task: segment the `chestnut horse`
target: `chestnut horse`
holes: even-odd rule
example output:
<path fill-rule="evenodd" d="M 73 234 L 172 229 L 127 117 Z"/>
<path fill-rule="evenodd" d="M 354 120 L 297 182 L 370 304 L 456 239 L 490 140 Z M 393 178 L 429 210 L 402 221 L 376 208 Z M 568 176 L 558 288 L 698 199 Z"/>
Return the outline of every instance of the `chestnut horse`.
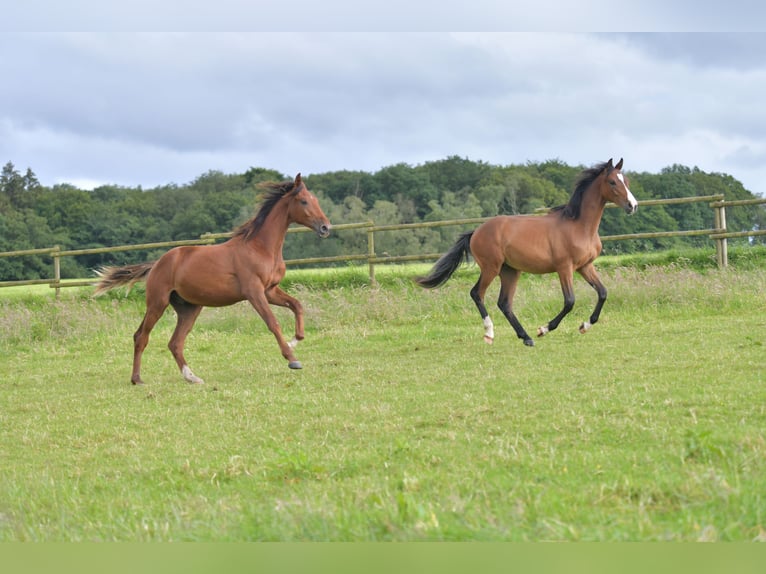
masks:
<path fill-rule="evenodd" d="M 177 315 L 177 324 L 168 346 L 185 380 L 191 383 L 204 383 L 190 369 L 183 355 L 184 342 L 204 306 L 221 307 L 248 300 L 276 338 L 282 354 L 292 369 L 300 369 L 302 365 L 295 357 L 293 349 L 304 336 L 303 310 L 299 301 L 285 293 L 278 285 L 285 275 L 285 265 L 282 254 L 284 239 L 290 224 L 297 223 L 312 229 L 323 239 L 329 235 L 331 226 L 316 198 L 307 188 L 298 174 L 293 182 L 262 184 L 267 189 L 257 215 L 237 229 L 231 239 L 221 244 L 202 246 L 184 246 L 173 248 L 154 262 L 118 267 L 104 267 L 98 273 L 100 277 L 95 293 L 99 294 L 116 287 L 146 280 L 146 310 L 143 320 L 134 335 L 134 355 L 131 382 L 135 384 L 143 384 L 140 373 L 142 354 L 149 340 L 149 334 L 168 306 L 172 305 Z M 287 344 L 269 304 L 289 308 L 295 315 L 295 337 Z"/>
<path fill-rule="evenodd" d="M 493 217 L 471 232 L 462 235 L 453 247 L 438 260 L 428 276 L 415 279 L 417 283 L 426 288 L 435 288 L 446 282 L 464 260 L 471 254 L 480 267 L 480 277 L 470 293 L 483 319 L 486 343 L 492 344 L 494 337 L 494 326 L 484 304 L 485 291 L 499 274 L 501 283 L 498 306 L 524 344 L 530 346 L 535 344 L 514 314 L 512 304 L 518 281 L 522 272 L 541 274 L 557 272 L 564 297 L 564 307 L 548 324 L 540 327 L 537 332 L 540 337 L 555 329 L 574 306 L 573 274 L 576 270 L 598 293 L 598 301 L 589 321 L 581 323 L 580 332 L 584 333 L 597 322 L 608 293 L 592 263 L 601 252 L 602 244 L 598 234 L 599 226 L 607 201 L 615 202 L 629 214 L 635 213 L 638 203 L 628 188 L 629 182 L 622 172 L 623 159 L 614 166 L 611 160 L 581 172 L 569 202 L 565 205 L 554 208 L 544 216 L 521 215 Z"/>

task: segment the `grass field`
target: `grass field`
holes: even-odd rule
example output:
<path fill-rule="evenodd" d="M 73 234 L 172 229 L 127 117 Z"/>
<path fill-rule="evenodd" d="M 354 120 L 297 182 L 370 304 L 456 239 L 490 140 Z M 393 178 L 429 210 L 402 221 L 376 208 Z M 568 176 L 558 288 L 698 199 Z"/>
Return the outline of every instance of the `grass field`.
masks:
<path fill-rule="evenodd" d="M 145 387 L 129 385 L 132 337 L 144 310 L 140 291 L 91 299 L 87 289 L 65 289 L 58 303 L 48 291 L 0 290 L 0 541 L 483 540 L 532 541 L 766 540 L 766 265 L 752 264 L 729 270 L 699 269 L 678 257 L 667 266 L 604 265 L 609 297 L 600 322 L 585 336 L 576 331 L 595 303 L 595 294 L 578 278 L 576 308 L 558 330 L 525 348 L 492 304 L 496 344 L 484 345 L 482 323 L 468 294 L 477 272 L 469 266 L 441 289 L 430 293 L 411 284 L 412 267 L 380 275 L 382 288 L 364 286 L 365 269 L 329 271 L 319 280 L 309 271 L 288 271 L 288 288 L 306 307 L 307 339 L 297 348 L 304 370 L 289 371 L 266 327 L 245 304 L 204 311 L 187 343 L 187 359 L 206 384 L 193 387 L 183 382 L 166 347 L 175 319 L 169 311 L 155 330 L 144 360 Z M 563 304 L 556 277 L 522 277 L 515 309 L 530 333 L 553 316 Z M 291 316 L 278 310 L 285 333 L 292 334 Z"/>

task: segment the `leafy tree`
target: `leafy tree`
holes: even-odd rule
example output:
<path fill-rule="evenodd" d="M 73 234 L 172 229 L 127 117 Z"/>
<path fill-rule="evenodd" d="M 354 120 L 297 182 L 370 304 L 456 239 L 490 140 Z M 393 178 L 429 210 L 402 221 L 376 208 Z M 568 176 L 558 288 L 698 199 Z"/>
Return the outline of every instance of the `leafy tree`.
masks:
<path fill-rule="evenodd" d="M 258 167 L 250 167 L 243 175 L 245 186 L 252 187 L 259 183 L 272 181 L 275 182 L 283 181 L 289 179 L 289 177 L 282 175 L 279 171 Z"/>
<path fill-rule="evenodd" d="M 690 179 L 697 191 L 696 195 L 706 195 L 723 194 L 726 200 L 748 199 L 754 196 L 747 191 L 741 183 L 729 175 L 717 173 L 706 173 L 695 167 L 690 174 Z M 763 211 L 765 205 L 758 206 L 741 206 L 726 208 L 727 229 L 731 231 L 744 231 L 753 229 L 757 224 L 759 211 Z M 713 216 L 710 214 L 710 225 L 713 226 Z"/>
<path fill-rule="evenodd" d="M 551 207 L 563 204 L 567 202 L 572 190 L 568 193 L 561 189 L 556 187 L 553 183 L 545 179 L 537 178 L 527 170 L 523 170 L 516 174 L 516 181 L 519 213 L 532 213 L 541 208 Z"/>
<path fill-rule="evenodd" d="M 100 207 L 94 200 L 90 192 L 81 190 L 69 184 L 61 184 L 55 186 L 47 193 L 42 194 L 36 205 L 36 212 L 46 219 L 51 229 L 65 233 L 69 238 L 66 247 L 89 245 L 92 241 L 92 222 L 102 215 Z"/>
<path fill-rule="evenodd" d="M 428 203 L 438 198 L 438 190 L 431 182 L 427 172 L 415 170 L 404 162 L 382 169 L 375 174 L 375 178 L 380 187 L 380 199 L 393 200 L 398 197 L 409 197 L 414 201 L 418 217 L 424 217 L 430 208 Z"/>
<path fill-rule="evenodd" d="M 502 214 L 511 215 L 520 213 L 520 187 L 519 182 L 521 171 L 514 167 L 494 168 L 490 177 L 477 189 L 476 194 L 482 207 L 482 215 L 487 217 Z"/>
<path fill-rule="evenodd" d="M 462 158 L 453 155 L 443 160 L 432 162 L 427 162 L 416 171 L 423 171 L 427 174 L 429 182 L 438 189 L 456 192 L 463 189 L 476 189 L 490 176 L 492 169 L 490 165 L 481 161 L 477 162 Z"/>
<path fill-rule="evenodd" d="M 60 236 L 51 231 L 45 219 L 29 209 L 4 214 L 0 214 L 0 251 L 11 251 L 48 248 L 62 243 Z M 41 255 L 29 255 L 21 257 L 0 257 L 0 280 L 7 281 L 30 279 L 49 278 L 53 276 L 53 266 L 51 256 Z M 75 267 L 75 263 L 71 259 L 62 261 L 62 276 L 67 276 L 67 272 Z"/>
<path fill-rule="evenodd" d="M 441 195 L 441 201 L 433 200 L 429 202 L 430 213 L 426 216 L 425 221 L 439 221 L 482 217 L 482 209 L 479 201 L 474 194 L 470 194 L 464 199 L 459 198 L 458 194 L 445 190 Z M 457 228 L 452 226 L 434 228 L 433 232 L 438 238 L 436 245 L 438 251 L 445 251 L 453 244 L 458 233 L 463 230 L 476 227 L 476 224 L 470 224 L 466 227 Z"/>
<path fill-rule="evenodd" d="M 21 209 L 33 206 L 42 188 L 34 172 L 28 167 L 24 175 L 17 171 L 13 163 L 9 161 L 5 165 L 0 175 L 0 212 L 5 211 L 11 208 Z"/>
<path fill-rule="evenodd" d="M 16 169 L 13 163 L 9 161 L 4 166 L 0 175 L 0 190 L 6 201 L 2 203 L 6 203 L 9 207 L 15 208 L 20 206 L 24 189 L 24 179 Z"/>
<path fill-rule="evenodd" d="M 387 231 L 376 233 L 375 238 L 375 250 L 377 254 L 385 256 L 390 255 L 403 255 L 415 253 L 420 244 L 415 234 L 399 230 L 397 231 Z M 398 206 L 394 201 L 377 200 L 367 216 L 378 225 L 392 225 L 402 223 L 402 218 Z"/>
<path fill-rule="evenodd" d="M 9 160 L 0 173 L 0 251 L 60 245 L 66 249 L 134 244 L 196 238 L 206 232 L 227 232 L 254 215 L 259 182 L 293 179 L 274 170 L 253 166 L 241 175 L 210 170 L 186 185 L 169 184 L 150 189 L 106 185 L 89 192 L 67 184 L 43 187 L 29 167 L 23 175 Z M 453 156 L 414 167 L 401 162 L 372 173 L 345 170 L 304 176 L 308 187 L 317 194 L 323 208 L 333 224 L 373 220 L 379 225 L 533 212 L 539 208 L 557 206 L 568 201 L 582 166 L 569 166 L 556 159 L 539 163 L 499 166 Z M 650 198 L 680 197 L 722 194 L 728 199 L 743 199 L 755 196 L 728 174 L 710 173 L 680 165 L 672 165 L 657 173 L 631 173 L 631 189 L 640 202 Z M 713 211 L 704 203 L 667 206 L 644 206 L 631 218 L 614 209 L 607 209 L 601 224 L 602 235 L 713 227 Z M 440 227 L 376 233 L 376 253 L 418 254 L 442 252 L 451 245 L 461 228 Z M 365 231 L 341 231 L 320 242 L 312 233 L 290 233 L 285 243 L 285 257 L 292 259 L 318 256 L 367 253 L 367 239 Z M 149 253 L 133 251 L 62 259 L 63 272 L 72 276 L 90 275 L 93 267 L 106 263 L 130 263 L 157 257 L 164 249 Z M 0 258 L 0 278 L 19 279 L 50 275 L 50 264 L 46 257 Z M 706 237 L 692 238 L 663 238 L 605 243 L 606 254 L 660 248 L 678 245 L 710 245 Z M 747 230 L 766 226 L 766 205 L 727 208 L 728 229 Z M 766 243 L 766 236 L 754 240 Z"/>
<path fill-rule="evenodd" d="M 540 177 L 549 181 L 559 190 L 566 194 L 570 194 L 574 188 L 577 177 L 584 167 L 573 167 L 568 165 L 557 159 L 553 159 L 537 164 L 528 164 L 528 168 L 532 169 Z"/>
<path fill-rule="evenodd" d="M 23 178 L 24 189 L 28 191 L 37 190 L 42 187 L 37 177 L 32 170 L 28 168 Z"/>
<path fill-rule="evenodd" d="M 204 208 L 204 202 L 201 198 L 198 198 L 185 205 L 182 210 L 177 210 L 170 223 L 170 227 L 172 230 L 172 239 L 176 240 L 196 238 L 205 233 L 215 229 L 215 220 Z"/>
<path fill-rule="evenodd" d="M 367 207 L 371 207 L 377 199 L 383 198 L 380 184 L 374 176 L 368 173 L 359 171 L 337 171 L 324 174 L 312 175 L 305 178 L 305 182 L 311 191 L 316 193 L 321 191 L 323 195 L 337 204 L 341 204 L 346 197 L 352 196 L 361 199 Z"/>

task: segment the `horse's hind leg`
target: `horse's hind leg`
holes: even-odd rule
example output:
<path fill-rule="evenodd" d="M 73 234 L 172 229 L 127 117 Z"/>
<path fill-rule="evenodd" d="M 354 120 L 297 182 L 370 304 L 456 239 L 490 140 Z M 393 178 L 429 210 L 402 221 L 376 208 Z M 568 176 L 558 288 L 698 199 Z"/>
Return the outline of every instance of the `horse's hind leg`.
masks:
<path fill-rule="evenodd" d="M 501 288 L 498 300 L 498 306 L 513 328 L 519 338 L 523 340 L 524 344 L 528 346 L 534 346 L 534 342 L 525 330 L 513 312 L 512 307 L 512 303 L 521 272 L 504 264 L 501 268 L 500 274 L 501 282 Z"/>
<path fill-rule="evenodd" d="M 598 321 L 602 309 L 607 297 L 607 290 L 601 281 L 599 276 L 595 268 L 592 264 L 588 264 L 577 271 L 596 291 L 598 296 L 598 300 L 595 308 L 589 320 L 582 323 L 579 330 L 582 334 L 586 333 L 589 328 Z"/>
<path fill-rule="evenodd" d="M 574 291 L 572 281 L 572 271 L 571 270 L 559 271 L 559 275 L 564 301 L 564 306 L 560 312 L 545 326 L 541 326 L 538 330 L 538 336 L 541 337 L 545 335 L 549 332 L 557 328 L 562 319 L 571 311 L 574 305 L 575 301 Z"/>
<path fill-rule="evenodd" d="M 185 340 L 193 326 L 202 309 L 201 306 L 191 304 L 184 300 L 174 292 L 171 296 L 170 302 L 177 314 L 177 323 L 173 334 L 169 342 L 168 347 L 177 363 L 178 367 L 186 381 L 193 384 L 201 384 L 205 382 L 192 372 L 185 359 L 183 352 Z"/>
<path fill-rule="evenodd" d="M 485 330 L 484 341 L 491 345 L 494 339 L 494 326 L 484 303 L 484 299 L 487 289 L 498 273 L 492 274 L 482 270 L 477 282 L 471 290 L 470 294 L 483 320 Z"/>
<path fill-rule="evenodd" d="M 131 381 L 134 385 L 140 385 L 144 384 L 140 374 L 141 368 L 141 361 L 142 355 L 148 343 L 150 333 L 157 322 L 161 317 L 168 303 L 166 300 L 154 301 L 147 297 L 147 308 L 143 320 L 134 335 L 134 354 Z"/>

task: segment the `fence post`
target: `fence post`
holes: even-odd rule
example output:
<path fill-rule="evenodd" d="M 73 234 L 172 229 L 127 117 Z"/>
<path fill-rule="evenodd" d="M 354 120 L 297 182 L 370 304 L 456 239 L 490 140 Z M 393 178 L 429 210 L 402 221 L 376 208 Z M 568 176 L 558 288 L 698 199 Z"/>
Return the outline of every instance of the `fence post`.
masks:
<path fill-rule="evenodd" d="M 728 246 L 726 237 L 716 238 L 716 249 L 717 263 L 719 268 L 726 268 L 728 265 Z M 714 208 L 714 223 L 717 230 L 722 233 L 727 233 L 725 206 L 722 202 Z"/>
<path fill-rule="evenodd" d="M 59 254 L 61 250 L 59 245 L 55 245 L 51 254 L 53 258 L 54 268 L 55 293 L 55 299 L 58 300 L 60 296 L 60 282 L 61 278 L 60 261 L 60 256 Z"/>
<path fill-rule="evenodd" d="M 376 284 L 374 263 L 373 260 L 375 256 L 374 233 L 374 221 L 368 221 L 368 225 L 369 225 L 367 233 L 368 239 L 368 263 L 370 283 L 372 287 Z"/>

